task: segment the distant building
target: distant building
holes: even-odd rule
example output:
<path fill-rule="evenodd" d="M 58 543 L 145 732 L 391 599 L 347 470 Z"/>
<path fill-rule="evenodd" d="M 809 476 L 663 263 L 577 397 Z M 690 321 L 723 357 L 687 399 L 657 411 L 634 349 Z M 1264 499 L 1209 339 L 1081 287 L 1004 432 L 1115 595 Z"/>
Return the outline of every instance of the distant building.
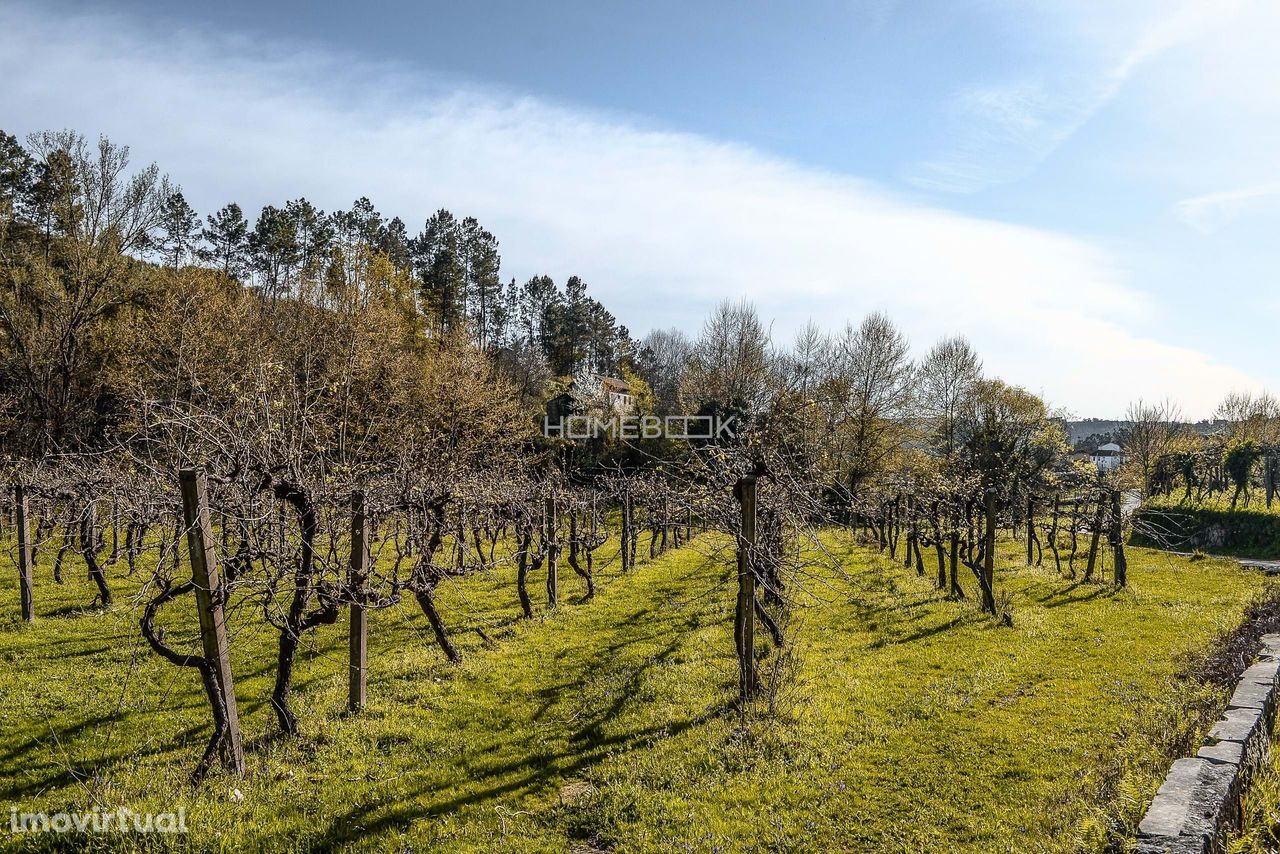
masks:
<path fill-rule="evenodd" d="M 575 376 L 567 389 L 546 403 L 547 417 L 553 421 L 558 421 L 572 416 L 593 415 L 606 418 L 612 415 L 627 415 L 632 412 L 634 405 L 631 387 L 625 380 L 593 373 L 585 373 Z"/>
<path fill-rule="evenodd" d="M 633 401 L 630 384 L 621 379 L 610 377 L 601 377 L 600 382 L 604 392 L 607 396 L 609 407 L 623 414 L 629 414 L 633 407 Z"/>
<path fill-rule="evenodd" d="M 1124 464 L 1126 458 L 1122 448 L 1115 443 L 1107 443 L 1100 446 L 1090 455 L 1090 459 L 1100 471 L 1110 471 Z"/>

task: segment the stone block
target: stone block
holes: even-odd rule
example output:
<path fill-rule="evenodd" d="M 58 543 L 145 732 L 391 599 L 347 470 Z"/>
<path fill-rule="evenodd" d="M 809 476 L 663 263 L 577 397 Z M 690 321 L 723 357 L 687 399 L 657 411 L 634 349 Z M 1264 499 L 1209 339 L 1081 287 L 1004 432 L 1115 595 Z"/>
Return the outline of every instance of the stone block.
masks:
<path fill-rule="evenodd" d="M 1277 678 L 1277 671 L 1280 667 L 1280 662 L 1272 661 L 1259 661 L 1246 669 L 1241 676 L 1241 681 L 1254 681 L 1264 683 L 1274 683 Z"/>
<path fill-rule="evenodd" d="M 1231 741 L 1224 741 L 1213 744 L 1207 744 L 1199 748 L 1196 757 L 1222 763 L 1238 766 L 1244 763 L 1244 757 L 1245 749 L 1242 743 Z"/>
<path fill-rule="evenodd" d="M 1228 704 L 1228 708 L 1243 709 L 1257 709 L 1265 718 L 1270 719 L 1274 706 L 1274 698 L 1275 684 L 1271 682 L 1260 682 L 1249 680 L 1242 680 L 1237 686 Z"/>
<path fill-rule="evenodd" d="M 1207 760 L 1196 758 L 1183 758 L 1175 761 L 1139 826 L 1139 835 L 1144 836 L 1175 837 L 1194 832 L 1196 828 L 1206 826 L 1202 816 L 1197 816 L 1193 804 L 1193 798 L 1202 774 L 1211 763 Z"/>
<path fill-rule="evenodd" d="M 1149 838 L 1140 838 L 1136 850 L 1136 854 L 1209 854 L 1210 848 L 1207 840 L 1200 837 L 1153 837 Z"/>

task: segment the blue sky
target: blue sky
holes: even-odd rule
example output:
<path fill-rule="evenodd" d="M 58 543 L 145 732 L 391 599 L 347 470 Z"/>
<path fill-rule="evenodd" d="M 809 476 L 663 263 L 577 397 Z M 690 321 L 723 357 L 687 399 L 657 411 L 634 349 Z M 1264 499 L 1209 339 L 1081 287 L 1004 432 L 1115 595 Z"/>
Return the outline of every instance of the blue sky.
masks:
<path fill-rule="evenodd" d="M 248 209 L 302 195 L 332 209 L 364 193 L 415 228 L 438 206 L 477 216 L 500 236 L 507 276 L 580 274 L 635 332 L 674 324 L 695 331 L 708 307 L 724 296 L 753 298 L 781 343 L 807 318 L 834 329 L 874 308 L 889 311 L 921 351 L 943 334 L 963 331 L 977 344 L 991 370 L 1080 415 L 1117 416 L 1132 398 L 1174 396 L 1191 416 L 1205 416 L 1226 391 L 1280 386 L 1273 331 L 1280 325 L 1280 292 L 1274 285 L 1280 217 L 1280 8 L 1259 0 L 1175 0 L 1096 3 L 989 0 L 774 3 L 395 3 L 371 10 L 355 4 L 12 3 L 0 2 L 0 127 L 14 133 L 67 126 L 130 144 L 136 161 L 157 161 L 205 212 L 235 198 Z"/>

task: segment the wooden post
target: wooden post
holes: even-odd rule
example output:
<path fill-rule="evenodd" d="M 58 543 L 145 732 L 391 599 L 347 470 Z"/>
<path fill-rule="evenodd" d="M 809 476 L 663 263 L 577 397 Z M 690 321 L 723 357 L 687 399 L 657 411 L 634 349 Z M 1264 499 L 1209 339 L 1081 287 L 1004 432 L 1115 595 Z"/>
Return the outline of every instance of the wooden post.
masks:
<path fill-rule="evenodd" d="M 548 496 L 545 501 L 545 520 L 548 546 L 547 555 L 547 574 L 546 587 L 549 607 L 555 609 L 558 604 L 558 562 L 559 550 L 557 510 L 555 497 Z"/>
<path fill-rule="evenodd" d="M 32 550 L 28 525 L 28 506 L 25 488 L 20 482 L 14 489 L 14 509 L 15 523 L 17 527 L 19 580 L 22 619 L 27 622 L 33 622 L 35 618 L 33 603 L 33 589 Z"/>
<path fill-rule="evenodd" d="M 1114 555 L 1114 564 L 1115 582 L 1117 586 L 1124 588 L 1127 584 L 1127 559 L 1124 552 L 1123 533 L 1123 522 L 1121 506 L 1121 494 L 1119 490 L 1113 490 L 1111 496 L 1111 521 L 1110 542 Z"/>
<path fill-rule="evenodd" d="M 1096 499 L 1096 508 L 1094 518 L 1090 549 L 1084 578 L 1088 581 L 1092 579 L 1099 547 L 1102 528 L 1104 523 L 1105 501 L 1104 495 L 1100 491 Z"/>
<path fill-rule="evenodd" d="M 1276 478 L 1277 458 L 1275 454 L 1269 452 L 1264 457 L 1263 463 L 1264 479 L 1264 490 L 1265 502 L 1267 509 L 1271 508 L 1276 490 Z"/>
<path fill-rule="evenodd" d="M 997 515 L 996 493 L 994 488 L 988 488 L 985 495 L 984 563 L 983 572 L 985 581 L 982 592 L 984 600 L 984 608 L 993 615 L 997 612 L 994 597 L 994 564 L 996 537 Z"/>
<path fill-rule="evenodd" d="M 223 760 L 233 773 L 242 776 L 246 770 L 230 662 L 223 598 L 224 592 L 214 550 L 214 538 L 207 504 L 205 480 L 202 474 L 190 469 L 180 471 L 180 485 L 202 640 L 204 657 L 211 666 L 226 718 L 227 732 L 223 744 Z"/>
<path fill-rule="evenodd" d="M 631 521 L 630 498 L 627 497 L 627 492 L 622 492 L 622 532 L 618 537 L 618 545 L 622 550 L 622 572 L 631 571 L 631 553 L 630 549 L 631 539 Z"/>
<path fill-rule="evenodd" d="M 1054 556 L 1055 564 L 1055 569 L 1060 575 L 1061 571 L 1061 564 L 1057 541 L 1060 506 L 1060 496 L 1056 492 L 1054 496 L 1050 527 L 1047 536 L 1050 548 Z"/>
<path fill-rule="evenodd" d="M 1025 520 L 1026 528 L 1026 566 L 1033 566 L 1033 546 L 1035 538 L 1034 521 L 1034 497 L 1028 494 L 1026 505 L 1026 516 Z"/>
<path fill-rule="evenodd" d="M 910 494 L 906 497 L 905 510 L 907 519 L 906 530 L 906 543 L 904 560 L 903 565 L 906 569 L 911 567 L 915 542 L 914 515 L 914 494 Z"/>
<path fill-rule="evenodd" d="M 754 613 L 756 580 L 753 563 L 754 559 L 756 516 L 756 477 L 746 475 L 738 482 L 736 492 L 741 505 L 741 525 L 737 556 L 738 577 L 739 581 L 735 620 L 735 638 L 740 670 L 740 697 L 743 702 L 750 700 L 755 692 L 757 682 L 754 655 Z"/>
<path fill-rule="evenodd" d="M 351 596 L 349 615 L 349 710 L 356 713 L 365 707 L 367 696 L 367 619 L 366 604 L 369 560 L 370 523 L 365 511 L 365 495 L 357 490 L 351 496 L 352 510 L 349 573 L 348 579 Z"/>
<path fill-rule="evenodd" d="M 668 550 L 669 544 L 669 533 L 671 526 L 671 521 L 669 517 L 669 505 L 668 500 L 664 498 L 662 509 L 662 525 L 661 536 L 660 553 L 664 553 Z"/>

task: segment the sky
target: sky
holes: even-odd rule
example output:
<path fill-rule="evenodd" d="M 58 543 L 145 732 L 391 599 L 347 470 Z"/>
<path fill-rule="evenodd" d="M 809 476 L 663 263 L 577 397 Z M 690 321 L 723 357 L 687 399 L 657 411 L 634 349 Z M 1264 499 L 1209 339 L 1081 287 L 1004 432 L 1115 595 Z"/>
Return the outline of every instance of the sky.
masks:
<path fill-rule="evenodd" d="M 476 217 L 501 240 L 504 278 L 578 275 L 634 335 L 673 325 L 694 333 L 722 298 L 749 298 L 782 346 L 809 319 L 832 331 L 883 310 L 907 333 L 918 357 L 943 335 L 966 334 L 983 356 L 988 373 L 1028 388 L 1078 417 L 1119 417 L 1134 398 L 1173 398 L 1190 418 L 1208 417 L 1227 391 L 1280 390 L 1280 287 L 1280 50 L 1280 5 L 1268 0 L 1039 0 L 816 0 L 801 4 L 754 2 L 396 2 L 371 5 L 310 2 L 0 2 L 0 128 L 12 134 L 67 127 L 129 145 L 135 164 L 158 163 L 202 214 L 235 200 L 249 212 L 301 196 L 328 210 L 364 196 L 417 231 L 436 208 Z"/>

